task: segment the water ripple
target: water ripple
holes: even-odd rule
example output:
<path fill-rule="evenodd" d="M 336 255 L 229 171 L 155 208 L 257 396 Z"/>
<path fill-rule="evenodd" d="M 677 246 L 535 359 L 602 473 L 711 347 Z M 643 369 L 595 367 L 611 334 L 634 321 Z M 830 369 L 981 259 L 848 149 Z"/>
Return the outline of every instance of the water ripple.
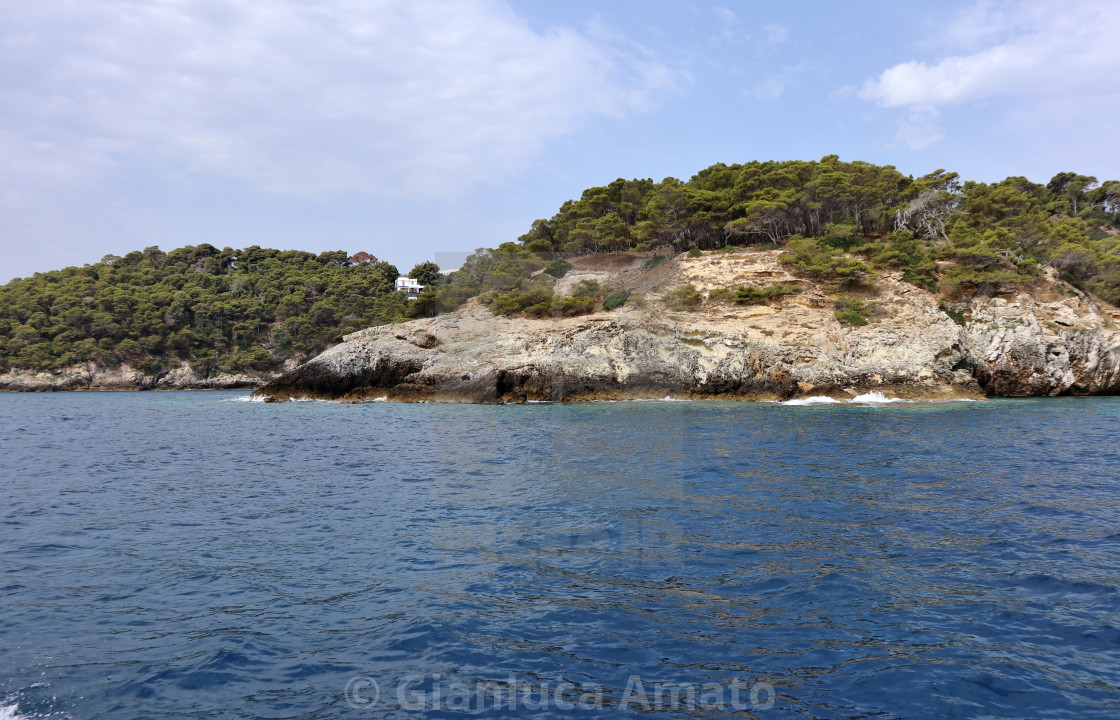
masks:
<path fill-rule="evenodd" d="M 636 675 L 648 684 L 767 683 L 774 689 L 773 709 L 746 711 L 761 717 L 806 718 L 1120 717 L 1120 451 L 1115 442 L 1117 399 L 784 406 L 704 403 L 618 403 L 492 407 L 244 403 L 233 393 L 118 394 L 0 395 L 0 484 L 0 718 L 415 717 L 394 704 L 400 686 L 429 691 L 438 683 L 462 682 L 479 702 L 525 683 L 598 687 L 610 709 L 524 708 L 471 713 L 486 717 L 707 717 L 703 711 L 619 708 Z M 377 705 L 356 707 L 345 689 L 354 677 L 376 678 L 383 692 Z M 424 717 L 462 716 L 445 706 Z"/>

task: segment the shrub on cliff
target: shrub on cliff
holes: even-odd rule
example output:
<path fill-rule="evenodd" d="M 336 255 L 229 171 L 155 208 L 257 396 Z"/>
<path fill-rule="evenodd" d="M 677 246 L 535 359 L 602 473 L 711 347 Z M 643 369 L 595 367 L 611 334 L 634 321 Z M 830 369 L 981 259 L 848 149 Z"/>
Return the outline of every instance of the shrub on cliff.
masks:
<path fill-rule="evenodd" d="M 735 293 L 729 289 L 725 288 L 713 288 L 708 294 L 708 300 L 714 302 L 721 302 L 730 303 L 735 301 Z"/>
<path fill-rule="evenodd" d="M 577 284 L 573 290 L 573 295 L 579 295 L 598 299 L 604 295 L 607 290 L 601 286 L 597 279 L 583 279 Z"/>
<path fill-rule="evenodd" d="M 495 293 L 483 298 L 493 313 L 499 315 L 512 315 L 518 313 L 524 313 L 531 316 L 543 316 L 550 315 L 555 297 L 551 292 L 540 288 L 522 292 L 515 292 L 502 295 Z"/>
<path fill-rule="evenodd" d="M 626 303 L 630 296 L 630 293 L 624 290 L 619 290 L 607 295 L 603 302 L 604 309 L 611 310 L 619 308 Z"/>
<path fill-rule="evenodd" d="M 835 318 L 843 324 L 854 326 L 865 326 L 869 324 L 867 316 L 871 311 L 874 304 L 855 298 L 841 298 L 835 301 Z"/>
<path fill-rule="evenodd" d="M 734 296 L 734 302 L 738 304 L 760 304 L 781 296 L 796 294 L 800 292 L 800 288 L 795 285 L 776 283 L 764 287 L 742 286 L 738 287 Z"/>
<path fill-rule="evenodd" d="M 937 274 L 939 269 L 927 244 L 909 231 L 897 231 L 890 236 L 874 241 L 851 247 L 851 251 L 864 257 L 874 268 L 903 270 L 902 280 L 931 292 L 937 292 L 938 288 Z"/>
<path fill-rule="evenodd" d="M 715 288 L 709 292 L 708 299 L 712 301 L 741 304 L 745 305 L 760 304 L 781 296 L 800 293 L 800 289 L 797 285 L 776 283 L 761 287 L 749 286 L 740 286 L 734 291 L 724 288 Z"/>
<path fill-rule="evenodd" d="M 524 292 L 516 292 L 503 295 L 493 293 L 483 297 L 483 300 L 494 314 L 507 315 L 522 314 L 526 316 L 540 318 L 561 316 L 566 317 L 576 316 L 593 312 L 597 303 L 596 299 L 579 293 L 568 297 L 558 297 L 546 289 L 536 288 Z"/>
<path fill-rule="evenodd" d="M 1034 282 L 1042 276 L 1041 267 L 1033 260 L 1017 254 L 1015 250 L 999 250 L 986 243 L 953 251 L 951 255 L 956 264 L 944 271 L 942 285 L 951 293 L 967 292 L 982 295 L 990 295 L 1026 283 Z"/>
<path fill-rule="evenodd" d="M 553 302 L 553 314 L 559 314 L 567 317 L 580 315 L 589 313 L 594 311 L 597 301 L 593 298 L 581 295 L 573 295 L 573 296 L 555 299 Z"/>
<path fill-rule="evenodd" d="M 961 309 L 952 306 L 944 301 L 940 301 L 939 304 L 939 309 L 952 319 L 958 326 L 965 326 L 967 322 L 967 317 Z"/>
<path fill-rule="evenodd" d="M 547 263 L 544 272 L 557 279 L 564 277 L 573 267 L 570 262 L 563 258 L 555 258 Z"/>
<path fill-rule="evenodd" d="M 695 308 L 701 304 L 703 297 L 692 284 L 688 284 L 667 292 L 662 298 L 663 302 L 671 309 L 676 310 L 683 310 Z"/>
<path fill-rule="evenodd" d="M 779 261 L 790 268 L 794 274 L 814 279 L 823 280 L 838 288 L 846 288 L 861 281 L 876 277 L 876 273 L 867 265 L 858 259 L 850 257 L 839 250 L 812 238 L 796 237 L 787 243 L 785 251 L 779 255 Z"/>

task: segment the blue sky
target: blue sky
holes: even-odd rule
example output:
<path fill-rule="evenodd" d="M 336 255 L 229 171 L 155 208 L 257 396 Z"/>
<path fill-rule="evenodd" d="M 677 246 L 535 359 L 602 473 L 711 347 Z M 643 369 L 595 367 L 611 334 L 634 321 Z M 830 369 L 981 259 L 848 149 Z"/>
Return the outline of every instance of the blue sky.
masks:
<path fill-rule="evenodd" d="M 0 19 L 0 281 L 154 245 L 167 249 L 190 244 L 369 251 L 405 270 L 440 251 L 467 251 L 517 238 L 534 218 L 551 216 L 563 201 L 619 177 L 686 178 L 714 162 L 816 158 L 833 153 L 920 174 L 944 167 L 984 182 L 1019 174 L 1043 182 L 1063 170 L 1119 179 L 1120 3 L 1108 0 L 904 3 L 471 0 L 274 0 L 264 3 L 241 0 L 55 0 L 48 3 L 6 3 Z"/>

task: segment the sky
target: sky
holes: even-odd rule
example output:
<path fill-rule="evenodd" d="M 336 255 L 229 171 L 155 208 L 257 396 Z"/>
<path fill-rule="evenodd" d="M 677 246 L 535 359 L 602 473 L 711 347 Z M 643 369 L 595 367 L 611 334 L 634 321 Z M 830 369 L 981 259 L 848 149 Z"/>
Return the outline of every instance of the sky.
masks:
<path fill-rule="evenodd" d="M 721 2 L 670 0 L 164 0 L 51 0 L 0 5 L 0 282 L 155 245 L 167 250 L 188 245 L 367 251 L 407 272 L 416 262 L 513 240 L 586 188 L 623 178 L 687 178 L 713 163 L 818 159 L 826 155 L 891 165 L 913 176 L 944 168 L 984 183 L 1019 174 L 1042 183 L 1061 170 L 1120 179 L 1120 42 L 1120 4 L 1114 0 Z"/>

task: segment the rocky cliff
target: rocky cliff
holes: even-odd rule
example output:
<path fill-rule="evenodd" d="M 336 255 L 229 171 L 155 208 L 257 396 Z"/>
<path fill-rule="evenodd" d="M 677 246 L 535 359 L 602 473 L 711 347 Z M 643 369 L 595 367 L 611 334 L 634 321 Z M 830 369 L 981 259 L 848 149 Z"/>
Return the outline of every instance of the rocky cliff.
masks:
<path fill-rule="evenodd" d="M 46 373 L 12 372 L 0 375 L 0 391 L 38 391 L 99 390 L 230 389 L 258 388 L 271 378 L 240 374 L 222 374 L 210 378 L 198 376 L 186 363 L 168 372 L 155 375 L 145 374 L 126 365 L 111 369 L 91 362 L 71 367 L 59 372 Z"/>
<path fill-rule="evenodd" d="M 821 286 L 791 276 L 777 260 L 777 251 L 745 251 L 679 258 L 650 270 L 646 259 L 625 254 L 580 258 L 571 273 L 555 283 L 554 291 L 563 295 L 585 278 L 644 296 L 644 301 L 576 318 L 532 319 L 495 316 L 475 299 L 453 314 L 356 332 L 339 344 L 256 391 L 269 400 L 311 397 L 358 401 L 384 398 L 409 401 L 511 402 L 678 396 L 777 400 L 808 395 L 850 396 L 872 390 L 906 398 L 944 398 L 987 395 L 1018 396 L 1116 393 L 1120 388 L 1120 313 L 1052 277 L 1003 296 L 960 298 L 952 317 L 942 309 L 941 298 L 901 281 L 898 274 L 885 273 L 858 291 L 872 308 L 867 326 L 851 327 L 836 320 L 833 297 Z M 802 291 L 755 306 L 709 301 L 688 310 L 671 310 L 661 298 L 668 290 L 690 283 L 700 291 L 777 282 L 796 283 Z"/>

